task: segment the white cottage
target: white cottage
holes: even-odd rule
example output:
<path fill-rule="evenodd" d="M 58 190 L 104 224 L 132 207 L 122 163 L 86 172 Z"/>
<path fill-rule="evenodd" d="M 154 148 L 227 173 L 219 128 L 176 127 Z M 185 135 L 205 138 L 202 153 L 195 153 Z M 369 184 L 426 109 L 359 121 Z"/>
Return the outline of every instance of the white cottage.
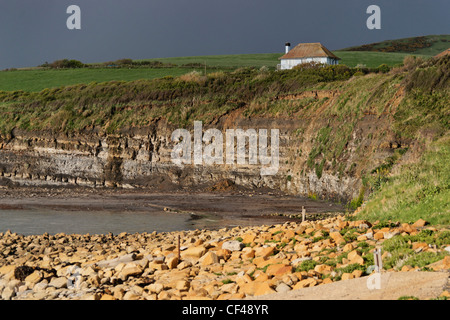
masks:
<path fill-rule="evenodd" d="M 331 65 L 337 65 L 340 59 L 331 52 L 320 43 L 303 43 L 299 44 L 291 50 L 290 47 L 290 43 L 286 43 L 286 51 L 285 55 L 280 58 L 281 62 L 278 69 L 284 70 L 291 69 L 296 66 L 300 64 L 313 62 Z"/>

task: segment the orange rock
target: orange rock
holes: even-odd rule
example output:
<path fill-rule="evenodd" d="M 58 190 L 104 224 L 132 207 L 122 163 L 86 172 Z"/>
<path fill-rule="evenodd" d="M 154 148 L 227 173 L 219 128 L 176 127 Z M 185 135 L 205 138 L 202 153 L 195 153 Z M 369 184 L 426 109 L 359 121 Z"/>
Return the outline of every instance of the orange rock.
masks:
<path fill-rule="evenodd" d="M 359 252 L 356 250 L 354 250 L 350 252 L 347 256 L 347 257 L 350 261 L 354 259 L 357 256 L 359 256 Z"/>
<path fill-rule="evenodd" d="M 257 236 L 257 234 L 253 233 L 248 233 L 244 235 L 243 238 L 242 242 L 245 243 L 253 243 L 255 240 Z"/>
<path fill-rule="evenodd" d="M 256 283 L 256 287 L 255 289 L 254 296 L 259 296 L 269 294 L 277 292 L 276 291 L 270 287 L 270 285 L 266 282 L 262 283 Z"/>
<path fill-rule="evenodd" d="M 232 294 L 230 298 L 230 300 L 239 300 L 244 298 L 246 296 L 241 292 L 237 292 L 239 293 Z"/>
<path fill-rule="evenodd" d="M 329 235 L 332 240 L 336 243 L 339 244 L 346 243 L 345 239 L 343 237 L 339 232 L 331 232 Z"/>
<path fill-rule="evenodd" d="M 313 278 L 308 278 L 304 280 L 302 280 L 296 283 L 292 289 L 295 290 L 296 290 L 308 287 L 312 287 L 316 285 L 317 284 L 317 280 Z"/>
<path fill-rule="evenodd" d="M 177 267 L 179 262 L 178 257 L 174 257 L 167 259 L 166 263 L 169 269 L 173 269 Z"/>
<path fill-rule="evenodd" d="M 272 264 L 274 265 L 269 265 L 269 266 L 266 271 L 266 274 L 269 276 L 281 276 L 292 273 L 292 267 L 291 265 L 281 264 Z"/>
<path fill-rule="evenodd" d="M 299 234 L 303 234 L 306 229 L 306 228 L 305 226 L 301 226 L 296 229 L 295 230 L 296 234 L 301 235 Z"/>
<path fill-rule="evenodd" d="M 253 296 L 255 293 L 257 288 L 256 286 L 256 282 L 250 282 L 248 283 L 244 283 L 246 284 L 239 285 L 240 289 L 240 293 L 241 292 L 248 296 Z"/>
<path fill-rule="evenodd" d="M 344 221 L 340 220 L 336 223 L 336 225 L 339 229 L 343 229 L 348 226 L 348 221 Z"/>
<path fill-rule="evenodd" d="M 269 280 L 269 276 L 266 273 L 262 272 L 257 276 L 256 277 L 254 281 L 259 282 L 264 282 Z"/>
<path fill-rule="evenodd" d="M 431 268 L 436 271 L 445 270 L 450 269 L 450 256 L 446 256 L 445 258 L 441 260 L 431 264 L 427 265 L 427 267 Z"/>
<path fill-rule="evenodd" d="M 284 239 L 290 240 L 291 239 L 295 236 L 295 232 L 292 230 L 287 230 L 284 234 Z"/>
<path fill-rule="evenodd" d="M 421 219 L 420 219 L 416 221 L 412 226 L 416 228 L 423 227 L 428 223 L 425 220 Z"/>
<path fill-rule="evenodd" d="M 401 268 L 401 272 L 407 272 L 413 270 L 413 269 L 412 267 L 408 265 L 405 265 Z"/>
<path fill-rule="evenodd" d="M 364 265 L 364 259 L 360 256 L 355 257 L 354 259 L 350 260 L 350 264 L 357 264 Z"/>
<path fill-rule="evenodd" d="M 415 242 L 413 243 L 412 244 L 412 249 L 414 250 L 421 249 L 421 251 L 424 251 L 428 249 L 429 248 L 427 243 L 421 242 Z"/>
<path fill-rule="evenodd" d="M 450 269 L 450 256 L 446 256 L 443 260 L 443 263 L 446 268 Z"/>
<path fill-rule="evenodd" d="M 333 269 L 331 266 L 323 264 L 320 264 L 315 266 L 314 271 L 315 271 L 321 274 L 326 274 L 324 275 L 331 273 Z"/>
<path fill-rule="evenodd" d="M 342 274 L 341 278 L 342 280 L 346 280 L 353 279 L 354 277 L 354 275 L 350 273 L 345 273 L 343 274 Z"/>
<path fill-rule="evenodd" d="M 274 254 L 275 248 L 273 247 L 268 247 L 266 248 L 261 248 L 261 249 L 256 251 L 254 256 L 266 258 Z"/>
<path fill-rule="evenodd" d="M 248 260 L 251 259 L 255 257 L 255 251 L 253 250 L 249 250 L 247 251 L 242 253 L 241 258 L 244 259 Z"/>
<path fill-rule="evenodd" d="M 364 234 L 365 235 L 361 235 L 357 237 L 357 241 L 364 241 L 368 240 L 367 236 Z"/>
<path fill-rule="evenodd" d="M 254 242 L 260 242 L 264 243 L 267 240 L 271 240 L 272 238 L 272 234 L 268 232 L 264 232 L 259 235 L 257 239 L 259 240 Z"/>
<path fill-rule="evenodd" d="M 361 277 L 363 272 L 360 270 L 354 270 L 352 273 L 352 274 L 354 277 L 355 278 L 359 278 Z"/>
<path fill-rule="evenodd" d="M 230 300 L 230 299 L 232 295 L 229 293 L 224 293 L 222 294 L 217 297 L 217 300 Z"/>
<path fill-rule="evenodd" d="M 226 249 L 220 249 L 216 251 L 216 253 L 219 259 L 224 259 L 226 262 L 229 259 L 232 253 L 230 250 Z"/>
<path fill-rule="evenodd" d="M 211 251 L 207 252 L 202 258 L 201 266 L 207 266 L 209 265 L 218 263 L 219 261 L 217 254 Z"/>
<path fill-rule="evenodd" d="M 351 264 L 355 264 L 356 263 L 362 265 L 364 264 L 364 260 L 359 254 L 356 250 L 354 250 L 348 254 L 347 259 L 350 261 L 347 263 Z"/>
<path fill-rule="evenodd" d="M 355 247 L 353 243 L 349 243 L 347 244 L 343 247 L 343 251 L 346 252 L 352 251 L 354 248 Z"/>
<path fill-rule="evenodd" d="M 199 258 L 205 254 L 207 250 L 204 246 L 193 246 L 195 247 L 191 247 L 181 253 L 182 257 L 186 257 Z"/>
<path fill-rule="evenodd" d="M 380 231 L 378 231 L 378 232 L 374 234 L 374 238 L 375 240 L 379 240 L 384 239 L 384 232 Z"/>
<path fill-rule="evenodd" d="M 268 263 L 267 264 L 267 259 L 263 257 L 258 257 L 254 258 L 252 263 L 258 268 L 262 268 L 266 266 Z"/>
<path fill-rule="evenodd" d="M 403 223 L 401 226 L 402 233 L 403 232 L 410 233 L 415 231 L 415 228 L 411 227 L 408 223 Z"/>
<path fill-rule="evenodd" d="M 305 277 L 304 272 L 296 272 L 292 274 L 296 276 L 298 280 L 302 280 L 306 279 L 306 275 Z"/>

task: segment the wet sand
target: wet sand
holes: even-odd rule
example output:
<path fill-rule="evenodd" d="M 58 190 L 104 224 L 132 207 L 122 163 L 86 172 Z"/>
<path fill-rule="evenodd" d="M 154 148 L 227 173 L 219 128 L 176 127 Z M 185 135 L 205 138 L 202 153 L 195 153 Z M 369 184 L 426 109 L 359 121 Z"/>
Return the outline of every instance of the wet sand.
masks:
<path fill-rule="evenodd" d="M 239 225 L 243 226 L 275 224 L 290 221 L 298 221 L 298 218 L 292 218 L 292 215 L 301 215 L 302 207 L 306 209 L 308 219 L 320 218 L 344 211 L 343 206 L 328 201 L 317 201 L 298 196 L 286 195 L 279 192 L 267 191 L 236 191 L 214 192 L 196 191 L 192 192 L 182 191 L 166 192 L 135 190 L 76 188 L 23 188 L 0 189 L 0 210 L 43 210 L 89 212 L 99 212 L 104 211 L 125 213 L 141 212 L 156 213 L 161 217 L 161 213 L 172 214 L 181 214 L 189 216 L 189 229 L 197 229 L 207 228 L 214 229 Z"/>

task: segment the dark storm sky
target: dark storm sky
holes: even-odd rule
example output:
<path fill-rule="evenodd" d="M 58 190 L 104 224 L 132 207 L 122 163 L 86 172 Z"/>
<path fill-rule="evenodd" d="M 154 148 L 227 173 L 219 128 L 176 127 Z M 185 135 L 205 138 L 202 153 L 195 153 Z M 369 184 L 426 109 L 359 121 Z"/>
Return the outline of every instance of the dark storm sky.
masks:
<path fill-rule="evenodd" d="M 200 55 L 283 52 L 286 40 L 295 45 L 301 42 L 321 42 L 331 50 L 390 39 L 423 35 L 450 33 L 450 0 L 231 0 L 36 0 L 0 0 L 0 68 L 35 66 L 43 63 L 65 58 L 80 60 L 87 63 L 129 58 L 134 59 Z M 381 7 L 381 30 L 369 30 L 366 26 L 366 9 L 371 3 Z M 69 16 L 66 12 L 67 7 L 73 4 L 81 8 L 81 30 L 67 30 L 66 21 Z"/>

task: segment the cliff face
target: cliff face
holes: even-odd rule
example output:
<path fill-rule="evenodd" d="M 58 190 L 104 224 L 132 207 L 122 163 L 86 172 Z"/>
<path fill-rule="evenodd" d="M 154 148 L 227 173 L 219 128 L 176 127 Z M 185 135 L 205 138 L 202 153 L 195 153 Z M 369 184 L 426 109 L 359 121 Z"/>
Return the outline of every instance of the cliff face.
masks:
<path fill-rule="evenodd" d="M 47 89 L 40 92 L 0 92 L 0 186 L 17 183 L 31 185 L 74 185 L 113 188 L 199 189 L 210 187 L 223 180 L 253 189 L 270 188 L 292 194 L 352 202 L 357 206 L 369 192 L 379 190 L 395 170 L 421 156 L 428 141 L 448 134 L 450 57 L 423 62 L 419 59 L 405 59 L 405 66 L 386 74 L 374 72 L 365 73 L 343 66 L 333 66 L 276 72 L 267 72 L 243 68 L 228 73 L 220 72 L 205 75 L 189 74 L 182 77 L 124 82 L 116 81 Z M 276 174 L 263 176 L 260 145 L 249 154 L 250 147 L 236 144 L 230 150 L 245 150 L 247 154 L 238 165 L 238 161 L 208 164 L 196 155 L 195 142 L 201 145 L 200 153 L 207 153 L 214 145 L 214 156 L 225 156 L 228 145 L 227 133 L 229 129 L 251 131 L 257 135 L 253 142 L 260 143 L 264 132 L 276 130 L 279 144 Z M 182 154 L 195 154 L 182 166 L 173 162 L 173 153 L 182 142 L 171 136 L 175 131 L 183 132 L 184 142 L 191 140 L 194 145 L 184 148 Z M 200 137 L 193 132 L 198 121 L 202 123 Z M 210 137 L 202 145 L 202 138 L 209 133 Z"/>
<path fill-rule="evenodd" d="M 389 116 L 366 115 L 356 122 L 345 141 L 345 152 L 331 160 L 319 157 L 311 166 L 311 152 L 319 145 L 324 146 L 319 130 L 326 128 L 338 133 L 342 122 L 331 122 L 319 112 L 308 119 L 290 117 L 244 116 L 245 108 L 235 110 L 216 119 L 203 127 L 203 131 L 214 128 L 225 134 L 227 129 L 253 129 L 257 132 L 262 129 L 279 129 L 279 169 L 275 175 L 261 176 L 261 163 L 249 164 L 248 153 L 249 145 L 246 146 L 247 155 L 245 164 L 189 164 L 180 166 L 173 163 L 171 154 L 176 144 L 172 139 L 172 133 L 178 128 L 163 119 L 154 120 L 148 127 L 123 129 L 113 134 L 93 130 L 70 134 L 14 129 L 9 138 L 3 137 L 0 142 L 0 172 L 4 183 L 9 181 L 21 184 L 38 186 L 47 185 L 131 188 L 195 188 L 202 185 L 210 185 L 225 179 L 249 188 L 267 187 L 292 194 L 305 195 L 348 201 L 357 195 L 361 187 L 361 172 L 380 164 L 398 145 L 389 129 Z M 327 103 L 332 103 L 340 96 L 336 93 Z M 193 127 L 185 128 L 193 134 Z M 297 97 L 286 97 L 293 100 Z M 327 150 L 321 150 L 325 155 Z"/>

